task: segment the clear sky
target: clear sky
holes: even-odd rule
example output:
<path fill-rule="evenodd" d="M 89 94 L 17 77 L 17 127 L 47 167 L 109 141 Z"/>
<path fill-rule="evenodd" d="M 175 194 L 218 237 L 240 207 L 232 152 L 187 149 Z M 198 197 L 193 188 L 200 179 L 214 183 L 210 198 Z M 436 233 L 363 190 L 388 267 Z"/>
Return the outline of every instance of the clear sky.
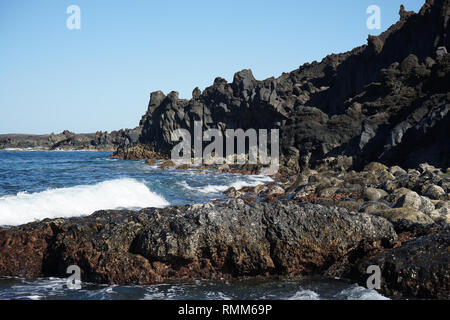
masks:
<path fill-rule="evenodd" d="M 263 79 L 296 69 L 303 63 L 321 59 L 328 54 L 343 52 L 365 43 L 369 34 L 378 34 L 397 21 L 400 4 L 404 4 L 407 10 L 418 11 L 425 0 L 280 0 L 276 1 L 252 0 L 202 1 L 146 0 L 0 0 L 0 133 L 42 133 L 59 132 L 65 129 L 81 133 L 135 127 L 146 110 L 150 91 L 161 90 L 166 93 L 174 90 L 180 92 L 180 97 L 189 98 L 196 85 L 201 89 L 211 85 L 215 77 L 220 76 L 231 82 L 234 72 L 250 67 L 257 79 Z M 378 5 L 381 9 L 381 30 L 369 30 L 366 26 L 367 15 L 366 10 L 369 5 Z M 78 5 L 81 10 L 81 30 L 69 30 L 66 25 L 68 5 Z"/>

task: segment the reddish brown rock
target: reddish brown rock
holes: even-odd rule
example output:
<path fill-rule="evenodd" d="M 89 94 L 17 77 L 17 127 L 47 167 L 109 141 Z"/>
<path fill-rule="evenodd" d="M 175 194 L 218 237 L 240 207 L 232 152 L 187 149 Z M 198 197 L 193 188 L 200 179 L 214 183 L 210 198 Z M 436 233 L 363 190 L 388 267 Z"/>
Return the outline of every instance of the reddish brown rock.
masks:
<path fill-rule="evenodd" d="M 0 230 L 0 275 L 19 276 L 66 276 L 66 268 L 73 263 L 81 268 L 83 280 L 100 283 L 129 284 L 149 284 L 169 279 L 190 278 L 207 278 L 212 279 L 270 275 L 285 275 L 292 276 L 330 272 L 337 274 L 339 270 L 348 268 L 349 258 L 355 255 L 363 255 L 374 248 L 393 245 L 397 238 L 391 224 L 384 219 L 363 214 L 352 214 L 343 209 L 310 205 L 302 206 L 277 202 L 270 204 L 254 203 L 246 204 L 241 200 L 226 203 L 171 207 L 164 209 L 146 209 L 138 212 L 128 211 L 100 211 L 88 217 L 67 219 L 51 220 Z"/>

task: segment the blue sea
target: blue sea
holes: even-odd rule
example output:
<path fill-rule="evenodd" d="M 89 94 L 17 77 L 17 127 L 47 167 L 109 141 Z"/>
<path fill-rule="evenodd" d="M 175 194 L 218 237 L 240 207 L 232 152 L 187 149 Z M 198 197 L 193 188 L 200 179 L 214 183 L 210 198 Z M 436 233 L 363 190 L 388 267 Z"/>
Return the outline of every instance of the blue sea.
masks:
<path fill-rule="evenodd" d="M 5 226 L 18 225 L 47 218 L 85 216 L 102 209 L 138 209 L 148 207 L 165 207 L 173 205 L 199 203 L 225 198 L 223 191 L 231 187 L 241 188 L 245 186 L 254 186 L 272 181 L 268 176 L 248 176 L 226 173 L 200 172 L 196 170 L 161 170 L 155 165 L 149 165 L 141 161 L 122 161 L 110 158 L 110 152 L 78 151 L 15 151 L 0 151 L 0 225 Z M 386 299 L 375 291 L 364 288 L 340 279 L 285 279 L 222 281 L 196 280 L 177 282 L 172 281 L 162 284 L 147 286 L 112 286 L 84 283 L 81 290 L 72 290 L 66 287 L 66 279 L 52 278 L 33 279 L 11 278 L 0 278 L 0 299 Z"/>

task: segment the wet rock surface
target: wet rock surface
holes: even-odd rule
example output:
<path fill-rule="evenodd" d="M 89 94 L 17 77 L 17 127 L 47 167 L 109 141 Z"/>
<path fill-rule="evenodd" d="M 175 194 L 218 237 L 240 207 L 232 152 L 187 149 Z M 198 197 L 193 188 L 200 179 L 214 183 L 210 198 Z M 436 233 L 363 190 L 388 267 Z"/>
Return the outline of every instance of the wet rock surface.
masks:
<path fill-rule="evenodd" d="M 400 247 L 385 251 L 363 259 L 356 264 L 353 277 L 360 277 L 360 283 L 364 285 L 367 278 L 366 268 L 371 265 L 376 265 L 380 267 L 381 273 L 381 290 L 388 296 L 396 296 L 420 298 L 449 299 L 450 285 L 450 232 L 447 231 L 434 232 L 434 233 L 411 240 L 404 243 Z"/>
<path fill-rule="evenodd" d="M 138 212 L 126 211 L 101 211 L 85 218 L 46 220 L 0 231 L 0 274 L 12 276 L 65 276 L 66 268 L 73 263 L 83 269 L 83 279 L 87 281 L 125 284 L 152 283 L 174 278 L 210 278 L 279 275 L 297 275 L 320 274 L 328 271 L 337 274 L 339 270 L 347 268 L 354 259 L 375 248 L 391 247 L 398 238 L 391 224 L 385 219 L 365 214 L 349 213 L 346 209 L 328 208 L 317 205 L 297 205 L 278 202 L 271 204 L 264 203 L 246 204 L 240 200 L 223 203 L 173 207 L 165 209 L 146 209 Z"/>
<path fill-rule="evenodd" d="M 329 167 L 323 164 L 315 170 L 307 169 L 295 176 L 281 178 L 267 185 L 228 190 L 229 197 L 241 199 L 246 202 L 264 202 L 273 203 L 281 200 L 290 203 L 312 203 L 331 208 L 344 208 L 349 211 L 385 219 L 390 222 L 399 238 L 393 248 L 372 249 L 365 258 L 357 258 L 358 262 L 351 264 L 351 273 L 346 266 L 341 266 L 335 274 L 331 268 L 323 274 L 343 276 L 358 280 L 362 286 L 368 277 L 366 270 L 369 265 L 379 265 L 382 271 L 382 293 L 388 296 L 398 298 L 417 298 L 450 299 L 449 287 L 450 251 L 449 239 L 450 233 L 450 197 L 449 190 L 450 176 L 442 172 L 448 171 L 423 163 L 416 169 L 405 170 L 398 166 L 389 167 L 380 163 L 371 163 L 362 171 L 335 171 L 334 161 L 328 161 Z M 268 190 L 278 190 L 271 194 Z"/>
<path fill-rule="evenodd" d="M 449 299 L 449 228 L 438 224 L 408 224 L 403 229 L 377 214 L 355 212 L 339 207 L 288 201 L 256 202 L 248 203 L 239 199 L 212 204 L 198 204 L 159 209 L 99 211 L 87 217 L 64 219 L 50 219 L 21 226 L 0 229 L 0 275 L 33 277 L 50 276 L 66 277 L 66 268 L 73 263 L 81 268 L 83 281 L 113 284 L 152 284 L 174 279 L 210 279 L 256 277 L 278 275 L 289 277 L 317 275 L 345 277 L 365 284 L 367 266 L 372 264 L 379 265 L 383 273 L 381 293 L 392 297 L 439 298 Z"/>
<path fill-rule="evenodd" d="M 413 169 L 405 170 L 398 166 L 390 167 L 376 162 L 367 165 L 362 171 L 346 170 L 336 170 L 333 164 L 327 165 L 322 163 L 316 170 L 306 169 L 295 175 L 291 176 L 282 175 L 274 176 L 275 181 L 269 184 L 228 191 L 229 196 L 235 198 L 252 198 L 256 201 L 271 202 L 279 200 L 298 201 L 346 208 L 352 211 L 362 212 L 382 216 L 395 224 L 402 222 L 403 227 L 405 221 L 414 224 L 431 224 L 438 223 L 445 224 L 450 222 L 449 208 L 450 204 L 450 176 L 443 173 L 447 169 L 440 169 L 428 164 L 421 164 L 418 170 Z M 327 163 L 333 163 L 332 159 L 328 159 Z"/>

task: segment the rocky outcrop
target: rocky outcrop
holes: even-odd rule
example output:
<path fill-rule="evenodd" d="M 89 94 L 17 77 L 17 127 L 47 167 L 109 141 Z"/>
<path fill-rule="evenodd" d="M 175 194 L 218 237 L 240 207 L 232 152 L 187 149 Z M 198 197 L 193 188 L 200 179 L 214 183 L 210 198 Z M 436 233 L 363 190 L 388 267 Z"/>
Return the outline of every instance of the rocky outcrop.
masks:
<path fill-rule="evenodd" d="M 120 144 L 116 150 L 109 156 L 112 158 L 116 158 L 121 160 L 134 159 L 140 159 L 155 160 L 166 159 L 167 155 L 155 151 L 147 145 L 139 143 L 133 144 Z"/>
<path fill-rule="evenodd" d="M 159 91 L 151 94 L 147 112 L 141 119 L 142 133 L 139 138 L 139 143 L 149 146 L 151 150 L 168 155 L 175 143 L 170 140 L 171 132 L 179 127 L 193 131 L 193 121 L 202 120 L 204 128 L 218 128 L 222 130 L 240 128 L 268 129 L 277 128 L 281 130 L 281 143 L 282 163 L 287 171 L 292 173 L 328 157 L 353 156 L 353 167 L 360 168 L 372 161 L 378 161 L 388 164 L 399 164 L 405 167 L 414 167 L 423 161 L 444 168 L 449 167 L 449 146 L 441 141 L 448 141 L 449 109 L 449 82 L 450 61 L 449 54 L 436 59 L 436 50 L 440 45 L 449 48 L 449 39 L 444 36 L 449 33 L 449 0 L 428 0 L 417 15 L 401 8 L 399 21 L 379 36 L 369 36 L 367 44 L 344 54 L 331 54 L 321 61 L 303 65 L 298 69 L 275 78 L 257 81 L 249 70 L 243 70 L 235 74 L 231 84 L 221 78 L 216 78 L 213 85 L 204 90 L 194 89 L 191 100 L 179 99 L 177 91 L 166 95 Z M 122 148 L 119 152 L 123 156 L 128 148 Z"/>
<path fill-rule="evenodd" d="M 448 227 L 432 226 L 418 226 L 412 231 L 397 233 L 392 224 L 382 217 L 366 213 L 354 213 L 341 208 L 291 202 L 255 203 L 247 204 L 240 200 L 231 200 L 223 203 L 179 206 L 162 209 L 99 211 L 90 216 L 78 218 L 45 220 L 21 226 L 0 229 L 0 276 L 17 276 L 34 277 L 49 276 L 66 277 L 67 266 L 75 264 L 80 267 L 83 281 L 113 284 L 152 284 L 174 279 L 227 279 L 279 275 L 290 277 L 317 275 L 344 277 L 365 284 L 368 276 L 366 272 L 368 265 L 378 265 L 382 271 L 381 293 L 390 297 L 409 298 L 433 298 L 446 299 L 450 296 L 449 267 L 450 240 Z"/>
<path fill-rule="evenodd" d="M 276 275 L 341 274 L 357 258 L 376 248 L 392 247 L 397 237 L 392 225 L 383 218 L 362 214 L 349 213 L 346 209 L 328 208 L 317 205 L 300 205 L 277 203 L 269 204 L 265 203 L 245 204 L 240 200 L 219 204 L 205 204 L 172 207 L 165 209 L 145 209 L 139 212 L 127 211 L 99 211 L 90 216 L 81 218 L 46 220 L 21 226 L 0 230 L 0 276 L 66 276 L 66 268 L 73 263 L 80 266 L 84 280 L 101 283 L 132 284 L 149 284 L 169 279 L 192 278 L 205 278 L 212 279 L 238 277 Z"/>
<path fill-rule="evenodd" d="M 138 140 L 141 130 L 139 127 L 134 129 L 122 129 L 118 131 L 112 131 L 111 133 L 99 131 L 91 134 L 77 134 L 66 130 L 59 134 L 39 135 L 13 134 L 8 134 L 0 135 L 0 150 L 10 148 L 44 150 L 89 150 L 112 151 L 116 150 L 120 146 L 126 146 L 135 144 Z"/>
<path fill-rule="evenodd" d="M 450 233 L 448 232 L 438 232 L 408 241 L 398 248 L 386 250 L 371 257 L 364 258 L 355 265 L 354 277 L 360 279 L 360 283 L 365 285 L 367 277 L 366 271 L 368 266 L 373 265 L 379 266 L 381 271 L 381 290 L 385 295 L 420 298 L 449 299 L 450 285 Z"/>

